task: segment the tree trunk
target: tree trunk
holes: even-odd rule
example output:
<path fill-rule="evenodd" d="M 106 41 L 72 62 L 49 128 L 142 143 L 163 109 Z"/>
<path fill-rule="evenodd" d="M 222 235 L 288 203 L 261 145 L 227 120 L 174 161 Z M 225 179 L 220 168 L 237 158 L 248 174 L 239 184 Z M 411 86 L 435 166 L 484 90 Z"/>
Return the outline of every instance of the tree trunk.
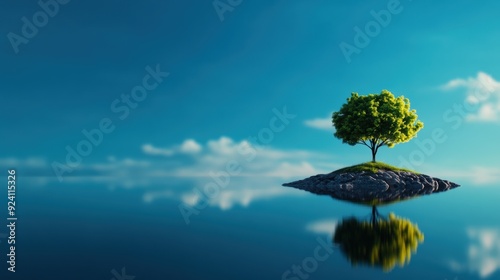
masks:
<path fill-rule="evenodd" d="M 376 147 L 373 147 L 371 148 L 372 152 L 372 162 L 376 162 L 376 152 L 377 152 L 375 148 Z"/>

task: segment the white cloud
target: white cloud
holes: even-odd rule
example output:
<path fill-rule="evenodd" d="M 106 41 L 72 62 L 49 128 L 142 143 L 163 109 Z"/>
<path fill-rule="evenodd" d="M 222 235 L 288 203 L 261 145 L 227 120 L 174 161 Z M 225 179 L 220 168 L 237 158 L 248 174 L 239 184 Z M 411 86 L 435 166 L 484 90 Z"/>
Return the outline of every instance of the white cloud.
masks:
<path fill-rule="evenodd" d="M 309 120 L 304 121 L 304 124 L 309 127 L 317 129 L 329 131 L 333 131 L 334 129 L 333 125 L 332 124 L 332 118 L 330 114 L 329 116 L 328 116 L 324 118 L 317 118 Z"/>
<path fill-rule="evenodd" d="M 151 165 L 151 162 L 144 160 L 137 160 L 129 158 L 125 158 L 120 160 L 115 158 L 116 157 L 108 157 L 108 162 L 98 163 L 92 164 L 88 166 L 88 169 L 92 169 L 98 171 L 106 172 L 112 170 L 124 170 L 127 168 L 142 168 L 147 167 Z"/>
<path fill-rule="evenodd" d="M 438 177 L 443 178 L 454 181 L 466 180 L 471 183 L 475 186 L 491 186 L 500 182 L 500 168 L 496 167 L 480 166 L 470 166 L 465 170 L 449 169 L 449 170 L 438 167 L 428 166 L 424 171 L 424 173 L 431 174 Z"/>
<path fill-rule="evenodd" d="M 244 146 L 249 146 L 249 143 L 247 141 L 243 141 L 239 143 L 239 145 L 232 140 L 232 139 L 228 137 L 223 136 L 216 140 L 214 140 L 208 141 L 207 146 L 210 151 L 214 154 L 221 155 L 229 155 L 234 153 L 240 148 Z"/>
<path fill-rule="evenodd" d="M 7 168 L 28 167 L 34 168 L 39 167 L 43 167 L 47 165 L 47 163 L 45 159 L 36 157 L 30 157 L 23 159 L 15 158 L 9 157 L 11 158 L 0 158 L 0 166 L 6 167 Z"/>
<path fill-rule="evenodd" d="M 169 148 L 161 148 L 155 147 L 150 144 L 144 144 L 142 147 L 142 151 L 147 154 L 151 155 L 166 156 L 171 156 L 177 154 L 195 154 L 201 151 L 202 149 L 201 145 L 196 142 L 195 140 L 191 139 L 186 139 L 182 144 Z"/>
<path fill-rule="evenodd" d="M 478 114 L 470 114 L 467 116 L 467 120 L 472 121 L 482 121 L 493 122 L 499 120 L 500 115 L 499 114 L 499 113 L 492 103 L 484 103 L 479 109 L 477 113 Z"/>
<path fill-rule="evenodd" d="M 174 153 L 172 150 L 166 149 L 157 148 L 153 146 L 150 144 L 144 144 L 142 147 L 143 152 L 150 155 L 157 155 L 170 156 L 174 154 Z"/>
<path fill-rule="evenodd" d="M 226 170 L 228 162 L 235 162 L 241 168 L 241 172 L 236 177 L 273 177 L 286 178 L 313 175 L 319 172 L 328 172 L 333 171 L 315 167 L 308 161 L 313 159 L 330 162 L 322 155 L 300 150 L 281 150 L 270 147 L 258 147 L 245 140 L 236 143 L 232 138 L 225 137 L 221 137 L 216 140 L 211 140 L 207 142 L 205 151 L 196 156 L 191 164 L 182 166 L 174 170 L 177 176 L 186 177 L 210 177 L 212 173 L 215 173 Z"/>
<path fill-rule="evenodd" d="M 478 167 L 472 167 L 471 173 L 472 177 L 472 181 L 476 184 L 491 184 L 500 182 L 500 168 L 488 167 L 482 167 L 476 166 Z"/>
<path fill-rule="evenodd" d="M 288 178 L 300 176 L 304 177 L 314 175 L 318 170 L 312 166 L 309 162 L 302 162 L 294 164 L 287 162 L 280 163 L 275 169 L 263 174 L 266 176 Z"/>
<path fill-rule="evenodd" d="M 487 278 L 494 274 L 498 270 L 500 270 L 500 228 L 485 228 L 471 227 L 467 229 L 467 235 L 470 241 L 469 246 L 467 249 L 467 259 L 466 263 L 453 260 L 448 263 L 451 270 L 458 271 L 468 270 L 477 273 L 482 278 Z"/>
<path fill-rule="evenodd" d="M 197 153 L 201 151 L 202 149 L 202 148 L 195 140 L 191 139 L 186 139 L 182 144 L 179 150 L 185 153 Z"/>
<path fill-rule="evenodd" d="M 441 87 L 444 90 L 451 90 L 459 88 L 466 88 L 466 95 L 465 102 L 469 103 L 469 107 L 478 107 L 473 112 L 469 112 L 466 117 L 466 120 L 473 122 L 500 122 L 500 82 L 495 80 L 493 77 L 488 74 L 483 72 L 479 72 L 476 77 L 471 77 L 464 79 L 458 78 L 450 81 Z"/>
<path fill-rule="evenodd" d="M 442 89 L 445 90 L 449 90 L 454 89 L 458 87 L 462 87 L 467 85 L 467 83 L 465 80 L 461 79 L 455 79 L 451 80 L 446 84 L 442 86 Z"/>

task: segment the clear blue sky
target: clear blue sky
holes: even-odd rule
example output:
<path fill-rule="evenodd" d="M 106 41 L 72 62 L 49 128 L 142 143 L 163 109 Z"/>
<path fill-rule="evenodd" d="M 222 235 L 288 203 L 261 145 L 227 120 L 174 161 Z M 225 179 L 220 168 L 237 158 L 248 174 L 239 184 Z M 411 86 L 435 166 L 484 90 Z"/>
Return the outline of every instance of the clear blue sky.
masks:
<path fill-rule="evenodd" d="M 420 141 L 431 139 L 434 129 L 442 129 L 447 137 L 416 169 L 463 179 L 463 171 L 474 170 L 493 177 L 487 182 L 496 181 L 499 172 L 498 149 L 500 114 L 500 71 L 498 1 L 484 1 L 479 4 L 469 1 L 377 1 L 252 1 L 245 1 L 220 15 L 211 1 L 73 1 L 59 5 L 59 11 L 24 44 L 20 44 L 16 55 L 8 34 L 22 35 L 23 16 L 33 23 L 33 16 L 42 9 L 35 1 L 4 1 L 0 6 L 2 43 L 0 57 L 2 135 L 0 153 L 4 165 L 40 160 L 42 166 L 65 161 L 66 146 L 75 147 L 84 137 L 81 130 L 98 128 L 102 118 L 109 118 L 116 127 L 82 162 L 82 166 L 123 159 L 148 162 L 152 155 L 163 156 L 181 170 L 195 161 L 202 170 L 201 152 L 207 160 L 217 148 L 226 149 L 231 141 L 237 144 L 267 127 L 274 115 L 273 108 L 281 110 L 285 105 L 289 113 L 296 115 L 282 132 L 275 133 L 268 152 L 290 152 L 291 159 L 279 158 L 276 163 L 291 170 L 313 167 L 310 171 L 329 169 L 327 163 L 338 166 L 370 160 L 369 150 L 365 147 L 351 147 L 334 138 L 331 129 L 321 129 L 321 119 L 315 122 L 320 129 L 309 126 L 311 120 L 325 118 L 340 107 L 351 92 L 376 93 L 386 89 L 409 98 L 426 127 L 417 135 Z M 157 67 L 169 75 L 123 119 L 110 107 L 113 102 L 140 84 L 147 73 L 146 66 Z M 388 5 L 398 5 L 389 22 L 372 37 L 367 45 L 346 59 L 339 46 L 343 42 L 355 46 L 356 26 L 363 30 L 374 18 L 372 11 L 388 10 Z M 397 165 L 419 148 L 415 140 L 392 149 L 384 148 L 379 151 L 379 159 Z M 462 104 L 473 97 L 478 84 L 484 84 L 488 87 L 478 87 L 489 95 L 463 116 L 455 112 L 442 116 L 456 104 Z M 300 151 L 315 154 L 308 157 L 301 157 Z"/>

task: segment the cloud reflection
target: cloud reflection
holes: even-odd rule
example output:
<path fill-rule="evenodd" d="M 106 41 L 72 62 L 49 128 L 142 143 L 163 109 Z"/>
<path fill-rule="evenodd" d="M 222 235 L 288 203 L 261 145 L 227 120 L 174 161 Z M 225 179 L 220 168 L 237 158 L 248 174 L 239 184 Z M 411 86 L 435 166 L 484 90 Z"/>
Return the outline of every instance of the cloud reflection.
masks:
<path fill-rule="evenodd" d="M 330 237 L 332 237 L 335 231 L 338 224 L 338 220 L 334 219 L 328 219 L 324 220 L 320 220 L 312 222 L 306 225 L 306 230 L 315 234 L 322 235 L 326 235 Z"/>
<path fill-rule="evenodd" d="M 470 242 L 467 251 L 467 262 L 461 262 L 454 260 L 450 261 L 448 265 L 453 271 L 461 271 L 468 270 L 479 275 L 482 278 L 487 278 L 493 275 L 496 271 L 500 269 L 500 228 L 491 228 L 469 227 L 466 232 Z"/>
<path fill-rule="evenodd" d="M 202 189 L 209 183 L 217 183 L 221 186 L 217 195 L 209 199 L 208 205 L 225 210 L 238 205 L 245 207 L 255 201 L 287 196 L 303 195 L 306 193 L 280 186 L 284 181 L 329 172 L 340 167 L 340 164 L 332 164 L 332 159 L 322 154 L 300 150 L 284 150 L 266 146 L 258 146 L 245 140 L 239 141 L 224 136 L 201 144 L 193 139 L 187 139 L 180 144 L 164 147 L 158 147 L 152 144 L 147 144 L 137 148 L 143 153 L 134 157 L 107 156 L 104 160 L 91 162 L 92 156 L 82 163 L 72 172 L 65 175 L 63 183 L 68 184 L 88 183 L 105 185 L 112 189 L 121 187 L 126 188 L 144 188 L 144 193 L 142 198 L 145 203 L 153 203 L 162 199 L 175 199 L 193 206 L 202 201 L 202 194 L 193 190 Z M 25 179 L 34 185 L 58 184 L 50 166 L 50 161 L 40 158 L 17 159 L 13 158 L 0 159 L 0 166 L 19 168 Z M 224 178 L 220 175 L 227 171 L 228 163 L 236 163 L 241 172 Z M 223 185 L 220 180 L 228 180 Z"/>

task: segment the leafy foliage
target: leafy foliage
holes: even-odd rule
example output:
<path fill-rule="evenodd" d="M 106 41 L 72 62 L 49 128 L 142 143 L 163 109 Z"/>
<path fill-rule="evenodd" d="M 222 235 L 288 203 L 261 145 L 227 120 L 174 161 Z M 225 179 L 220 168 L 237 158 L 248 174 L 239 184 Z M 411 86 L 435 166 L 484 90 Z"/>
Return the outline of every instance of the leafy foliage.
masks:
<path fill-rule="evenodd" d="M 351 145 L 362 144 L 368 147 L 372 150 L 372 161 L 375 162 L 375 157 L 378 150 L 381 146 L 393 147 L 395 144 L 407 142 L 416 136 L 417 132 L 423 128 L 423 123 L 417 119 L 418 117 L 415 110 L 410 109 L 410 101 L 403 96 L 395 97 L 392 93 L 387 90 L 382 90 L 380 94 L 370 94 L 365 96 L 361 96 L 353 92 L 338 112 L 334 112 L 332 116 L 332 122 L 336 129 L 334 136 L 340 139 L 345 143 Z"/>
<path fill-rule="evenodd" d="M 336 230 L 333 238 L 333 242 L 340 245 L 340 249 L 354 265 L 361 263 L 381 267 L 385 271 L 391 271 L 397 263 L 401 267 L 410 262 L 412 252 L 415 252 L 420 242 L 423 242 L 424 236 L 417 227 L 408 220 L 399 218 L 391 213 L 387 220 L 380 220 L 375 222 L 367 221 L 359 221 L 354 218 L 350 218 L 343 221 L 339 225 Z"/>

